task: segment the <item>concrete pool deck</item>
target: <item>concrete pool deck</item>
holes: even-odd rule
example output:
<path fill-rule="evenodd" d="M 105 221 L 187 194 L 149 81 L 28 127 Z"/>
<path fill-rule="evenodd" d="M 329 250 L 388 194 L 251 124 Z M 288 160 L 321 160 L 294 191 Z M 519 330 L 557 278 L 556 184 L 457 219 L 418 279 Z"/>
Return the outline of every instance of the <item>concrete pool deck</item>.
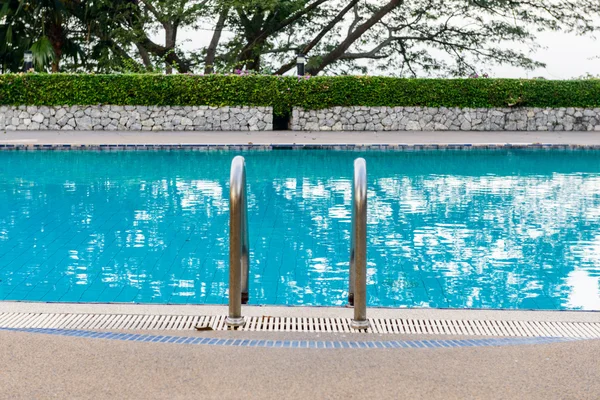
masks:
<path fill-rule="evenodd" d="M 326 349 L 247 346 L 193 345 L 184 341 L 198 339 L 258 341 L 412 341 L 419 340 L 447 342 L 482 338 L 470 335 L 335 333 L 327 332 L 185 331 L 173 330 L 92 330 L 125 334 L 182 337 L 182 344 L 112 340 L 103 338 L 78 337 L 0 329 L 0 381 L 4 398 L 131 398 L 272 399 L 340 398 L 423 399 L 483 398 L 490 399 L 551 399 L 558 398 L 597 399 L 600 392 L 600 340 L 579 340 L 556 343 L 523 344 L 504 346 L 429 348 L 362 348 Z M 390 318 L 534 321 L 539 323 L 600 324 L 600 312 L 413 309 L 368 308 L 368 318 Z M 110 314 L 119 317 L 128 314 L 159 316 L 170 315 L 225 315 L 227 306 L 39 303 L 29 302 L 0 302 L 0 321 L 2 312 L 26 314 L 33 318 L 44 313 Z M 351 317 L 353 309 L 336 307 L 243 306 L 243 316 Z"/>
<path fill-rule="evenodd" d="M 0 145 L 56 145 L 63 144 L 78 145 L 129 144 L 133 145 L 148 144 L 249 145 L 293 144 L 310 145 L 343 144 L 482 144 L 565 144 L 587 146 L 600 146 L 600 132 L 563 132 L 511 131 L 489 132 L 455 131 L 411 131 L 365 132 L 348 131 L 338 132 L 325 131 L 311 132 L 297 131 L 237 132 L 215 131 L 208 132 L 196 131 L 162 131 L 158 132 L 144 131 L 0 131 Z"/>
<path fill-rule="evenodd" d="M 600 392 L 600 340 L 578 340 L 553 343 L 529 343 L 477 347 L 417 348 L 286 348 L 251 346 L 252 342 L 315 341 L 398 343 L 404 341 L 420 341 L 456 344 L 461 341 L 497 340 L 480 336 L 449 334 L 387 334 L 336 332 L 205 331 L 168 329 L 152 330 L 93 329 L 93 332 L 119 333 L 125 336 L 181 337 L 182 343 L 158 343 L 154 341 L 128 341 L 99 337 L 57 336 L 51 328 L 45 332 L 5 330 L 0 322 L 0 379 L 3 396 L 7 398 L 120 398 L 283 399 L 329 398 L 424 399 L 484 398 L 489 399 L 549 399 L 558 398 L 597 399 Z M 70 304 L 63 303 L 0 302 L 0 321 L 3 313 L 22 314 L 34 319 L 45 313 L 111 315 L 121 318 L 127 314 L 152 316 L 159 319 L 166 315 L 225 315 L 228 307 L 219 305 Z M 368 318 L 377 318 L 500 321 L 535 321 L 541 323 L 594 324 L 600 330 L 600 312 L 413 309 L 368 308 Z M 353 309 L 336 307 L 243 306 L 243 316 L 334 317 L 351 317 Z M 225 346 L 211 341 L 249 341 L 249 346 Z M 198 339 L 211 339 L 206 345 L 185 344 Z M 524 338 L 505 338 L 518 341 Z"/>
<path fill-rule="evenodd" d="M 36 398 L 76 398 L 80 399 L 117 398 L 139 399 L 158 398 L 181 399 L 188 398 L 211 399 L 321 399 L 325 398 L 374 399 L 447 399 L 462 398 L 511 399 L 597 399 L 600 392 L 600 340 L 594 340 L 550 344 L 503 347 L 419 349 L 288 349 L 177 345 L 166 343 L 124 342 L 0 331 L 0 379 L 3 398 L 25 399 Z M 272 339 L 285 334 L 268 336 Z M 230 335 L 238 332 L 222 332 Z"/>

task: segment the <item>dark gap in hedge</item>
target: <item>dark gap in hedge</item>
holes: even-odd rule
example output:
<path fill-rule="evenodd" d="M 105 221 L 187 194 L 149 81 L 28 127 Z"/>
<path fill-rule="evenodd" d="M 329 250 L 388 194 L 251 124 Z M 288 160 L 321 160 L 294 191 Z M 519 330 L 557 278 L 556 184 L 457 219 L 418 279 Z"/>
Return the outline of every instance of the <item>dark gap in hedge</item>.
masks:
<path fill-rule="evenodd" d="M 280 115 L 274 113 L 273 118 L 273 130 L 278 131 L 286 130 L 290 130 L 291 128 L 291 113 L 288 111 Z"/>

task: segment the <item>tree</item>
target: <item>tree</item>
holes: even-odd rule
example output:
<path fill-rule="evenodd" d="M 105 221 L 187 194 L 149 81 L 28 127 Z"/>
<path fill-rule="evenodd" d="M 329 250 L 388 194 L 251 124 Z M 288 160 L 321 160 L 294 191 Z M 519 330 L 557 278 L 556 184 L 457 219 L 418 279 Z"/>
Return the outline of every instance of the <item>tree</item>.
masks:
<path fill-rule="evenodd" d="M 74 4 L 68 1 L 50 0 L 3 0 L 0 4 L 0 19 L 4 22 L 0 27 L 0 39 L 2 43 L 0 50 L 2 57 L 2 64 L 11 70 L 19 69 L 24 51 L 29 49 L 33 52 L 35 68 L 42 71 L 49 65 L 52 72 L 58 72 L 62 58 L 69 58 L 76 63 L 83 53 L 77 41 L 77 28 L 72 19 L 72 12 L 68 8 Z"/>
<path fill-rule="evenodd" d="M 561 31 L 589 34 L 595 31 L 600 13 L 600 2 L 589 0 L 549 0 L 545 1 L 485 0 L 452 1 L 444 0 L 364 0 L 346 1 L 328 0 L 296 1 L 281 0 L 267 2 L 268 7 L 252 5 L 235 7 L 238 17 L 230 26 L 238 32 L 227 47 L 238 51 L 238 60 L 251 59 L 244 67 L 257 71 L 266 64 L 279 74 L 293 69 L 295 52 L 299 50 L 312 56 L 306 71 L 312 74 L 327 72 L 360 71 L 364 61 L 370 61 L 374 67 L 394 72 L 399 75 L 437 74 L 444 75 L 464 75 L 483 63 L 497 63 L 532 68 L 544 65 L 530 58 L 531 51 L 536 49 L 536 33 L 543 31 Z"/>
<path fill-rule="evenodd" d="M 328 0 L 317 0 L 312 2 L 308 0 L 222 0 L 217 2 L 218 18 L 213 37 L 207 51 L 205 72 L 210 72 L 214 66 L 209 65 L 216 60 L 231 68 L 245 68 L 249 70 L 260 71 L 263 66 L 262 60 L 274 54 L 296 51 L 298 45 L 289 43 L 285 46 L 277 47 L 279 36 L 295 28 L 297 24 L 310 22 L 310 18 L 325 18 L 324 8 L 318 9 Z M 223 46 L 224 52 L 215 56 L 216 49 L 224 26 L 236 34 Z M 268 64 L 269 69 L 273 66 Z"/>
<path fill-rule="evenodd" d="M 164 31 L 165 37 L 165 45 L 161 46 L 157 45 L 148 38 L 147 29 L 143 26 L 135 26 L 138 37 L 136 43 L 141 53 L 145 50 L 165 58 L 165 66 L 167 74 L 171 74 L 174 63 L 178 68 L 179 72 L 188 72 L 190 68 L 189 62 L 184 62 L 179 58 L 168 57 L 177 51 L 177 37 L 179 29 L 183 27 L 195 24 L 200 17 L 206 12 L 208 0 L 139 0 L 138 6 L 140 15 L 144 16 L 138 21 L 145 25 L 153 25 L 160 24 Z"/>
<path fill-rule="evenodd" d="M 99 70 L 105 72 L 127 69 L 137 71 L 154 69 L 153 57 L 164 63 L 166 71 L 170 73 L 174 65 L 179 72 L 190 72 L 191 63 L 177 53 L 177 34 L 179 29 L 195 24 L 202 14 L 207 0 L 0 0 L 0 19 L 5 18 L 5 24 L 0 25 L 0 38 L 4 38 L 4 46 L 0 48 L 0 55 L 8 70 L 17 71 L 25 50 L 33 50 L 37 65 L 50 65 L 53 72 L 58 71 L 61 58 L 67 56 L 76 61 L 70 69 Z M 161 27 L 165 32 L 165 45 L 158 44 L 150 39 L 149 33 L 155 31 Z M 87 62 L 83 63 L 84 56 Z"/>
<path fill-rule="evenodd" d="M 6 70 L 18 70 L 24 50 L 35 49 L 37 66 L 51 65 L 51 70 L 123 71 L 155 71 L 161 64 L 169 74 L 174 68 L 181 73 L 203 70 L 208 73 L 238 69 L 277 74 L 289 73 L 295 66 L 295 57 L 298 51 L 309 55 L 307 72 L 314 75 L 323 73 L 342 74 L 377 70 L 400 76 L 464 76 L 475 72 L 479 66 L 493 63 L 506 64 L 532 69 L 544 65 L 531 57 L 537 48 L 536 35 L 543 31 L 563 31 L 586 35 L 596 32 L 600 18 L 600 2 L 596 0 L 247 0 L 0 0 L 0 60 Z M 205 47 L 197 53 L 183 51 L 178 40 L 179 33 L 183 28 L 200 29 L 208 24 L 213 33 Z M 164 44 L 156 43 L 152 33 L 164 32 Z"/>
<path fill-rule="evenodd" d="M 190 61 L 183 56 L 177 47 L 177 36 L 180 28 L 194 26 L 197 21 L 203 14 L 208 0 L 96 0 L 87 2 L 88 6 L 85 14 L 79 17 L 84 20 L 95 46 L 94 58 L 101 54 L 104 61 L 102 64 L 103 68 L 128 68 L 138 72 L 142 70 L 153 71 L 157 68 L 156 62 L 164 64 L 167 73 L 171 73 L 174 67 L 181 73 L 190 72 L 192 66 Z M 165 44 L 161 45 L 151 39 L 150 34 L 157 31 L 164 29 Z"/>

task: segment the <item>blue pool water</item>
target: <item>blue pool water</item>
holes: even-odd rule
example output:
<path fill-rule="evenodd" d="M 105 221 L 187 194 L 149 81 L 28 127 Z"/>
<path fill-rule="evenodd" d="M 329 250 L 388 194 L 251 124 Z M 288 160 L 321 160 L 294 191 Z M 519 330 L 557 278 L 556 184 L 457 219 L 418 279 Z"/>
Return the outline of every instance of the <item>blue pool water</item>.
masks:
<path fill-rule="evenodd" d="M 370 306 L 541 309 L 600 309 L 600 151 L 530 151 L 526 150 L 389 152 L 299 151 L 244 152 L 247 161 L 251 258 L 250 304 L 344 305 L 347 293 L 352 163 L 360 155 L 367 160 L 369 177 L 368 256 L 368 302 Z M 230 162 L 237 152 L 216 151 L 18 152 L 0 152 L 0 299 L 40 301 L 174 303 L 226 303 L 228 286 L 228 183 Z"/>

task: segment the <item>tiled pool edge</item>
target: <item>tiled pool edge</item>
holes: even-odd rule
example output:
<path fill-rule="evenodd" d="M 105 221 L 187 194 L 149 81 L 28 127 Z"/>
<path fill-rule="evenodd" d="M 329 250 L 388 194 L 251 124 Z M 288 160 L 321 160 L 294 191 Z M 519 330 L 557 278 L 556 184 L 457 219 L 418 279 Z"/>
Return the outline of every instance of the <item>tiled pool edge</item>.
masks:
<path fill-rule="evenodd" d="M 234 347 L 267 348 L 344 349 L 399 349 L 403 348 L 420 349 L 449 348 L 480 347 L 491 347 L 561 343 L 585 340 L 580 338 L 538 337 L 516 338 L 502 338 L 435 340 L 364 341 L 345 341 L 281 340 L 204 338 L 200 337 L 165 335 L 153 335 L 126 333 L 100 332 L 78 330 L 58 329 L 0 328 L 0 331 L 19 332 L 69 337 L 123 341 L 197 345 L 204 345 Z"/>
<path fill-rule="evenodd" d="M 600 144 L 566 144 L 544 143 L 478 143 L 450 144 L 444 143 L 436 144 L 305 144 L 216 144 L 114 144 L 0 144 L 0 151 L 17 151 L 56 150 L 60 151 L 77 150 L 111 151 L 120 150 L 194 150 L 198 151 L 215 150 L 240 151 L 301 150 L 327 150 L 350 151 L 366 151 L 370 150 L 385 151 L 445 150 L 495 150 L 518 149 L 547 150 L 600 150 Z"/>

